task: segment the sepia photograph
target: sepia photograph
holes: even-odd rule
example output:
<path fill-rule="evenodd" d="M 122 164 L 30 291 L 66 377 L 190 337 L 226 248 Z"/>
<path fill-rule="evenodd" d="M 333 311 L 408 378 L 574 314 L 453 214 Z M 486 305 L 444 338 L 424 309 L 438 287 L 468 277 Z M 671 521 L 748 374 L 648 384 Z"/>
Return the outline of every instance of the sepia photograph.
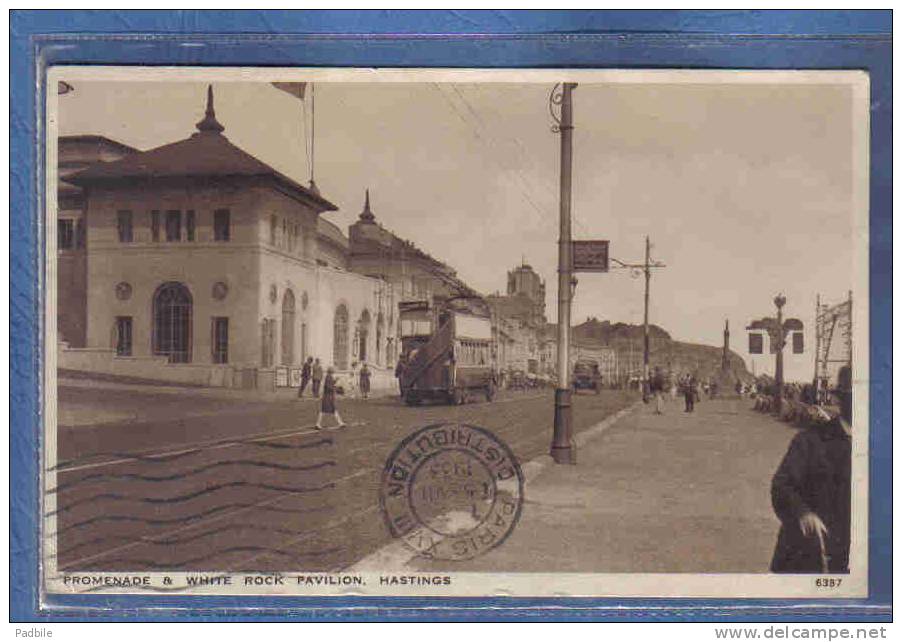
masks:
<path fill-rule="evenodd" d="M 42 452 L 42 580 L 47 593 L 649 597 L 866 597 L 868 592 L 869 76 L 860 71 L 560 70 L 102 67 L 57 66 L 49 69 L 46 122 L 46 358 Z"/>

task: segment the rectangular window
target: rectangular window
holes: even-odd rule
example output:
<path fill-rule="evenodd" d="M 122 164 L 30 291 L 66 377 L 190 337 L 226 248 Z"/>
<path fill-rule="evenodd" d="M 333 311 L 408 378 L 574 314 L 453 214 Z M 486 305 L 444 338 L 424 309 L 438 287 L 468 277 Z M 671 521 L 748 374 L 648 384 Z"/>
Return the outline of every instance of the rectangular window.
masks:
<path fill-rule="evenodd" d="M 120 243 L 129 243 L 133 242 L 132 212 L 128 210 L 121 210 L 117 212 L 117 222 L 118 238 Z"/>
<path fill-rule="evenodd" d="M 116 318 L 116 352 L 117 356 L 132 356 L 132 333 L 133 321 L 131 316 L 120 316 Z"/>
<path fill-rule="evenodd" d="M 270 220 L 270 245 L 276 245 L 277 223 L 277 218 L 275 215 L 271 215 Z"/>
<path fill-rule="evenodd" d="M 186 239 L 189 243 L 195 241 L 195 214 L 194 210 L 188 210 L 186 213 Z"/>
<path fill-rule="evenodd" d="M 287 249 L 289 241 L 288 236 L 288 226 L 287 219 L 282 219 L 282 237 L 281 242 L 282 246 Z"/>
<path fill-rule="evenodd" d="M 226 242 L 230 240 L 230 211 L 226 209 L 221 209 L 214 212 L 214 240 L 219 241 Z"/>
<path fill-rule="evenodd" d="M 63 250 L 69 250 L 73 248 L 74 238 L 74 221 L 71 219 L 58 219 L 58 249 Z"/>
<path fill-rule="evenodd" d="M 749 336 L 749 354 L 763 354 L 763 335 L 756 333 L 750 333 Z"/>
<path fill-rule="evenodd" d="M 151 237 L 153 242 L 160 242 L 160 210 L 151 210 Z"/>
<path fill-rule="evenodd" d="M 181 212 L 178 210 L 168 210 L 166 214 L 166 240 L 169 242 L 177 242 L 181 241 Z"/>
<path fill-rule="evenodd" d="M 229 321 L 228 317 L 212 317 L 212 358 L 214 363 L 221 364 L 228 363 L 228 337 Z"/>
<path fill-rule="evenodd" d="M 804 338 L 803 332 L 793 332 L 793 337 L 792 341 L 793 347 L 793 354 L 804 354 Z"/>

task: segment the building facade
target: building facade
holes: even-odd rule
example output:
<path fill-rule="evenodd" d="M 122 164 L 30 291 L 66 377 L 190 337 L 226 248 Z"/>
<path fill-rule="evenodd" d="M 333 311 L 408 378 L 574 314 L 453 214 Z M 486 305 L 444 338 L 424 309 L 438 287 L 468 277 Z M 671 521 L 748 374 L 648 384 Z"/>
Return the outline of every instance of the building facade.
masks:
<path fill-rule="evenodd" d="M 391 284 L 347 271 L 346 241 L 339 229 L 319 216 L 337 208 L 315 190 L 304 187 L 233 145 L 216 119 L 211 88 L 205 116 L 197 125 L 197 132 L 185 140 L 95 164 L 67 178 L 82 191 L 86 253 L 85 339 L 87 348 L 112 351 L 119 364 L 132 362 L 134 371 L 210 385 L 266 388 L 291 383 L 305 358 L 310 356 L 346 372 L 359 360 L 388 372 L 395 302 Z M 78 364 L 91 360 L 83 355 L 68 355 Z"/>
<path fill-rule="evenodd" d="M 388 363 L 396 362 L 400 354 L 400 344 L 397 338 L 401 335 L 400 321 L 397 311 L 399 302 L 426 301 L 432 306 L 452 298 L 459 300 L 459 305 L 470 306 L 480 314 L 485 312 L 482 297 L 458 277 L 454 269 L 379 224 L 371 208 L 369 190 L 366 190 L 363 209 L 356 222 L 349 227 L 348 240 L 348 269 L 358 275 L 383 282 L 390 290 L 393 297 L 393 308 L 386 313 L 386 334 L 389 338 L 389 343 L 386 347 L 386 358 Z"/>
<path fill-rule="evenodd" d="M 95 163 L 114 161 L 137 150 L 102 136 L 63 136 L 58 139 L 57 203 L 58 207 L 56 243 L 57 263 L 57 327 L 59 339 L 72 347 L 84 347 L 86 343 L 87 261 L 85 220 L 84 216 L 85 202 L 83 190 L 65 179 Z"/>
<path fill-rule="evenodd" d="M 349 269 L 355 273 L 385 280 L 392 284 L 402 301 L 421 300 L 432 301 L 454 297 L 480 297 L 475 291 L 458 278 L 454 269 L 379 224 L 371 208 L 369 190 L 366 190 L 363 210 L 356 222 L 349 227 Z"/>

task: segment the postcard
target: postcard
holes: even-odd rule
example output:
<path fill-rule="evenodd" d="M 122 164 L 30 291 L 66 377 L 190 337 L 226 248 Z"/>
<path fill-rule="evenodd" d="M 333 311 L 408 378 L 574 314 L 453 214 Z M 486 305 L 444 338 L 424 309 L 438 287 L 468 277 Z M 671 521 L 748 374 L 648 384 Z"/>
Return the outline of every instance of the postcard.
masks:
<path fill-rule="evenodd" d="M 350 69 L 57 66 L 49 69 L 46 111 L 46 299 L 41 543 L 44 594 L 102 593 L 333 596 L 525 596 L 775 598 L 865 598 L 868 588 L 868 274 L 869 80 L 860 71 Z"/>

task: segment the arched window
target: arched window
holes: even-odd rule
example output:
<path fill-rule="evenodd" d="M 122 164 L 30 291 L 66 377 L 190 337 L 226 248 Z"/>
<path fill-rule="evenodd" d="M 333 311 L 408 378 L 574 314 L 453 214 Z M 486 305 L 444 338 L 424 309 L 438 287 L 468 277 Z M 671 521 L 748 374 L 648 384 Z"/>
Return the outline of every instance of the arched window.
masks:
<path fill-rule="evenodd" d="M 283 297 L 282 310 L 281 347 L 282 365 L 292 365 L 294 361 L 295 312 L 295 298 L 291 289 L 286 289 Z"/>
<path fill-rule="evenodd" d="M 371 319 L 369 311 L 365 309 L 361 315 L 358 326 L 358 336 L 359 344 L 357 352 L 358 356 L 358 360 L 362 362 L 367 360 L 368 356 L 367 350 Z"/>
<path fill-rule="evenodd" d="M 333 360 L 335 368 L 339 370 L 346 370 L 348 367 L 348 341 L 349 317 L 347 308 L 344 304 L 340 304 L 336 310 L 334 319 Z"/>
<path fill-rule="evenodd" d="M 380 364 L 384 363 L 383 360 L 383 351 L 384 330 L 385 322 L 383 313 L 380 311 L 377 317 L 376 332 L 376 362 Z"/>
<path fill-rule="evenodd" d="M 187 363 L 191 361 L 192 339 L 192 296 L 182 283 L 170 282 L 160 286 L 154 295 L 153 304 L 153 350 L 156 355 L 167 355 L 170 363 Z"/>

